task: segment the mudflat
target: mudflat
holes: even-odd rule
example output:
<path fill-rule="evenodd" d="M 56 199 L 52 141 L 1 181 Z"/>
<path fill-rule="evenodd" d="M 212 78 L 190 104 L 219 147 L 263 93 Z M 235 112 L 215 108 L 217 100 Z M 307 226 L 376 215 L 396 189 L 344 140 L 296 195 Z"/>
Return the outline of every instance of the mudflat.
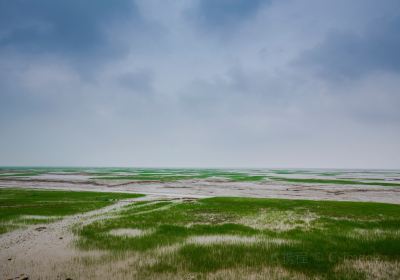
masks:
<path fill-rule="evenodd" d="M 9 168 L 0 168 L 0 187 L 36 188 L 89 191 L 124 192 L 159 195 L 173 197 L 194 197 L 199 198 L 219 196 L 227 196 L 323 200 L 364 201 L 394 203 L 400 204 L 400 172 L 395 170 L 347 170 L 305 169 L 299 170 L 289 169 L 165 169 L 115 168 L 21 168 L 15 169 Z"/>
<path fill-rule="evenodd" d="M 269 170 L 253 170 L 87 169 L 8 169 L 2 171 L 0 178 L 0 267 L 2 279 L 243 279 L 397 279 L 400 275 L 400 233 L 398 171 Z"/>

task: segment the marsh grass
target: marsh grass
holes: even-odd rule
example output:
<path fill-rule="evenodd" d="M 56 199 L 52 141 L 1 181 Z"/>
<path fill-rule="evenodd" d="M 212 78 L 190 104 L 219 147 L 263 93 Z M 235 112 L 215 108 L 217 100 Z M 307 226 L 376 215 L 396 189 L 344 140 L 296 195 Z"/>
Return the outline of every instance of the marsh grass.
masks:
<path fill-rule="evenodd" d="M 261 181 L 265 179 L 265 175 L 253 175 L 248 173 L 235 171 L 218 170 L 218 169 L 213 170 L 203 169 L 192 170 L 188 169 L 179 169 L 157 170 L 152 170 L 137 170 L 132 174 L 124 175 L 118 174 L 113 175 L 101 176 L 94 177 L 91 179 L 112 180 L 128 180 L 147 181 L 168 182 L 172 182 L 182 180 L 190 180 L 207 179 L 209 180 L 222 179 L 234 182 L 251 181 Z"/>
<path fill-rule="evenodd" d="M 400 183 L 378 182 L 367 182 L 350 180 L 336 179 L 327 179 L 305 178 L 293 178 L 273 177 L 269 177 L 269 179 L 293 183 L 297 183 L 318 184 L 327 184 L 348 185 L 361 185 L 378 186 L 400 187 Z"/>
<path fill-rule="evenodd" d="M 200 278 L 212 275 L 216 275 L 222 271 L 245 270 L 259 271 L 267 268 L 285 271 L 286 275 L 300 275 L 310 278 L 339 279 L 364 279 L 369 272 L 347 264 L 363 258 L 373 258 L 379 261 L 399 262 L 400 258 L 400 205 L 373 203 L 289 200 L 273 199 L 229 198 L 210 198 L 191 202 L 180 202 L 164 201 L 134 205 L 123 210 L 120 214 L 110 219 L 99 221 L 76 230 L 80 237 L 76 244 L 80 248 L 86 250 L 100 249 L 119 254 L 126 252 L 135 252 L 143 254 L 154 254 L 155 261 L 138 268 L 139 274 L 146 275 L 175 275 L 183 272 L 196 275 Z M 141 230 L 149 234 L 135 236 L 113 236 L 108 233 L 113 230 L 130 228 Z M 174 248 L 161 256 L 156 255 L 163 248 Z M 351 278 L 345 278 L 351 270 Z"/>
<path fill-rule="evenodd" d="M 133 194 L 113 193 L 85 192 L 59 191 L 39 190 L 17 189 L 2 189 L 0 191 L 0 233 L 6 232 L 24 225 L 33 224 L 54 222 L 63 216 L 90 211 L 99 208 L 115 203 L 116 200 L 122 199 L 139 197 L 140 195 Z"/>
<path fill-rule="evenodd" d="M 1 174 L 0 172 L 0 178 L 5 177 L 28 177 L 40 175 L 43 173 L 40 172 L 25 172 L 21 173 L 9 173 Z"/>
<path fill-rule="evenodd" d="M 86 176 L 87 180 L 99 181 L 106 184 L 110 181 L 124 182 L 134 181 L 144 183 L 168 183 L 187 180 L 217 182 L 244 182 L 263 183 L 278 182 L 304 184 L 323 184 L 346 185 L 356 185 L 398 187 L 400 183 L 394 181 L 399 179 L 400 173 L 393 171 L 368 171 L 364 170 L 354 171 L 345 170 L 281 169 L 192 169 L 185 168 L 183 169 L 171 168 L 66 168 L 49 168 L 43 167 L 39 168 L 19 167 L 21 168 L 0 167 L 0 180 L 25 180 L 38 175 L 55 174 L 62 175 L 61 180 L 69 180 L 67 175 L 79 175 Z M 372 175 L 377 178 L 371 178 Z M 304 178 L 306 176 L 311 178 Z"/>

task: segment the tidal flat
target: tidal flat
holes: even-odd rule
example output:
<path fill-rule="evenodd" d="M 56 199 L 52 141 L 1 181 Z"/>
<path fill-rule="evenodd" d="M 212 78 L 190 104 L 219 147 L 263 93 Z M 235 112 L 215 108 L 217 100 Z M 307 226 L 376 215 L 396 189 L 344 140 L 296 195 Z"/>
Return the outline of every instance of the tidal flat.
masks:
<path fill-rule="evenodd" d="M 170 197 L 151 195 L 146 196 L 120 193 L 98 193 L 28 189 L 5 189 L 1 189 L 0 214 L 3 231 L 0 238 L 2 278 L 10 279 L 23 275 L 32 279 L 189 279 L 276 279 L 398 279 L 400 275 L 400 205 L 379 203 L 225 197 L 201 198 Z M 25 224 L 20 222 L 24 219 L 29 219 Z"/>
<path fill-rule="evenodd" d="M 202 198 L 220 196 L 300 199 L 322 200 L 379 202 L 400 204 L 400 170 L 365 170 L 333 169 L 226 169 L 130 168 L 65 168 L 1 167 L 0 172 L 0 187 L 30 188 L 90 191 L 136 193 L 174 197 L 187 197 Z"/>
<path fill-rule="evenodd" d="M 259 169 L 255 170 L 209 169 L 66 168 L 1 168 L 0 173 L 0 269 L 2 279 L 108 279 L 400 279 L 400 197 L 398 184 L 400 175 L 399 171 L 375 170 L 325 170 Z"/>

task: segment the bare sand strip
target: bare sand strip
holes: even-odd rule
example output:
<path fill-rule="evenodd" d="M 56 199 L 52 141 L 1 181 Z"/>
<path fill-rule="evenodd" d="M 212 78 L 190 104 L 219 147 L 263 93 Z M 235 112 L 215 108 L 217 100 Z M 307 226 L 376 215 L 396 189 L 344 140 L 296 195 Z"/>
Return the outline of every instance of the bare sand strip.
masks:
<path fill-rule="evenodd" d="M 373 186 L 325 184 L 294 184 L 283 182 L 238 182 L 195 180 L 185 180 L 174 182 L 150 182 L 144 183 L 126 182 L 122 183 L 114 182 L 92 182 L 67 179 L 54 181 L 23 179 L 25 180 L 9 179 L 3 179 L 0 182 L 0 187 L 36 188 L 47 189 L 73 190 L 78 191 L 93 191 L 116 192 L 140 193 L 152 196 L 160 196 L 174 198 L 200 198 L 220 196 L 252 197 L 267 198 L 305 199 L 318 200 L 353 201 L 376 202 L 400 204 L 400 187 Z"/>

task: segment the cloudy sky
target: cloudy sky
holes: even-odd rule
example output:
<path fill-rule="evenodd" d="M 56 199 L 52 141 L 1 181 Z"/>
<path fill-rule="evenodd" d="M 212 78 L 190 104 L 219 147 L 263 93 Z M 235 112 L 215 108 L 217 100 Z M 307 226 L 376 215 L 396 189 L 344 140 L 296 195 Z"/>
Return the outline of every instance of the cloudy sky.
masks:
<path fill-rule="evenodd" d="M 90 166 L 279 167 L 400 168 L 400 1 L 396 0 L 88 0 L 0 0 L 0 165 Z"/>

